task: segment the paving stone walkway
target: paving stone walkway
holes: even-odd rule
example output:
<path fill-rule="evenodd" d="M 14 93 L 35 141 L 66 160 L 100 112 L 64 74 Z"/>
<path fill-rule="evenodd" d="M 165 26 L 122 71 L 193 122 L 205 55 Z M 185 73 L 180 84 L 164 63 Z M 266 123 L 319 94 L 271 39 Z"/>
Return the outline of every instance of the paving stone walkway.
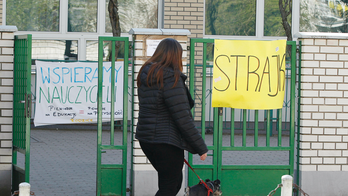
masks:
<path fill-rule="evenodd" d="M 37 130 L 33 129 L 31 132 L 31 163 L 30 178 L 31 190 L 38 196 L 96 196 L 96 174 L 97 134 L 96 130 Z M 266 151 L 261 153 L 253 151 L 248 152 L 242 151 L 236 151 L 234 152 L 223 152 L 223 164 L 233 164 L 237 165 L 244 164 L 276 164 L 283 165 L 288 164 L 289 156 L 288 152 L 274 152 Z M 110 154 L 109 152 L 108 156 L 102 156 L 103 163 L 120 163 L 121 159 L 120 153 Z M 194 163 L 207 164 L 212 164 L 212 158 L 208 157 L 204 162 L 198 160 L 198 156 L 195 156 Z M 226 135 L 223 139 L 223 145 L 226 146 L 230 145 L 230 136 Z M 121 132 L 115 132 L 115 144 L 120 143 Z M 247 146 L 254 145 L 253 136 L 249 135 L 247 138 Z M 235 139 L 236 146 L 241 145 L 242 137 L 236 134 Z M 103 132 L 103 143 L 109 141 L 109 132 Z M 270 142 L 271 146 L 277 145 L 277 136 L 273 136 Z M 265 137 L 260 135 L 259 140 L 259 146 L 265 145 Z M 208 145 L 212 145 L 212 135 L 206 135 L 206 140 Z M 285 146 L 288 145 L 288 137 L 286 136 L 281 139 Z M 130 152 L 128 158 L 130 161 Z"/>

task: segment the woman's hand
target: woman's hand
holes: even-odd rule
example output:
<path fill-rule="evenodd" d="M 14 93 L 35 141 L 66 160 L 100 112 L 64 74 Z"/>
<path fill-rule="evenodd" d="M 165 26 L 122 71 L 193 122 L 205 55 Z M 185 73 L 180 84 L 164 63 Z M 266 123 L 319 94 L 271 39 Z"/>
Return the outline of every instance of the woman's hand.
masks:
<path fill-rule="evenodd" d="M 203 162 L 206 158 L 207 156 L 207 153 L 206 153 L 202 155 L 201 154 L 200 158 Z"/>

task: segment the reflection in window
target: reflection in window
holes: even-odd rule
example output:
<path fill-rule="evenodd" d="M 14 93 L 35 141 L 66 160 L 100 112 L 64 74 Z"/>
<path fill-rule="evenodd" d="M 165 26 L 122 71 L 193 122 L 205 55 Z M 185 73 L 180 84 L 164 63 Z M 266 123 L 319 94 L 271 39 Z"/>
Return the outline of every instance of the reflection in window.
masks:
<path fill-rule="evenodd" d="M 87 41 L 86 52 L 86 60 L 89 61 L 98 61 L 98 41 Z M 109 57 L 111 52 L 110 42 L 104 42 L 103 45 L 103 61 L 109 61 Z"/>
<path fill-rule="evenodd" d="M 255 36 L 256 20 L 256 0 L 242 0 L 226 1 L 206 0 L 205 10 L 206 8 L 205 17 L 205 35 L 230 35 L 251 36 Z"/>
<path fill-rule="evenodd" d="M 77 48 L 78 42 L 79 41 L 73 40 L 32 40 L 32 59 L 46 59 L 67 60 L 78 60 L 77 56 L 78 46 Z"/>
<path fill-rule="evenodd" d="M 282 24 L 282 20 L 279 8 L 279 0 L 265 0 L 264 13 L 264 35 L 267 36 L 286 36 L 283 25 Z M 291 15 L 287 17 L 291 19 Z M 291 21 L 289 21 L 289 24 L 291 24 Z"/>
<path fill-rule="evenodd" d="M 86 60 L 89 61 L 98 61 L 98 41 L 87 41 L 86 54 Z M 111 56 L 111 42 L 107 41 L 106 40 L 103 44 L 103 60 L 106 61 L 110 61 L 111 59 L 110 54 Z M 117 60 L 123 60 L 124 56 L 124 42 L 119 42 L 120 46 L 117 56 Z M 127 54 L 130 54 L 130 51 L 128 51 L 129 53 Z"/>
<path fill-rule="evenodd" d="M 118 0 L 118 4 L 119 8 L 118 10 L 120 19 L 121 33 L 128 33 L 131 28 L 157 28 L 158 24 L 158 0 Z M 109 0 L 105 0 L 106 4 L 106 21 L 105 19 L 106 32 L 112 32 L 109 16 L 108 7 Z"/>
<path fill-rule="evenodd" d="M 86 44 L 86 60 L 89 61 L 98 61 L 98 41 L 87 41 Z M 105 50 L 104 51 L 105 53 Z"/>
<path fill-rule="evenodd" d="M 97 0 L 69 0 L 68 17 L 68 32 L 96 32 L 97 30 Z"/>
<path fill-rule="evenodd" d="M 301 0 L 300 7 L 301 16 L 300 17 L 300 32 L 329 32 L 348 33 L 348 27 L 347 23 L 348 19 L 348 6 L 344 1 L 340 0 Z"/>
<path fill-rule="evenodd" d="M 17 26 L 18 31 L 40 31 L 59 32 L 59 0 L 44 0 L 46 1 L 38 0 L 23 0 L 19 1 L 15 0 L 6 0 L 6 25 L 12 25 Z"/>

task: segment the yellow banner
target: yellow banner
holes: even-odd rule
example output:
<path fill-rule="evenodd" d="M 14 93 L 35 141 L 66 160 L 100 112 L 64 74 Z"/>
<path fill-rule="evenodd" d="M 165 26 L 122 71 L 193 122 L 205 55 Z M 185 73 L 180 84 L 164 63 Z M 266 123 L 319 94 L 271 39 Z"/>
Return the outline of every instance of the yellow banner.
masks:
<path fill-rule="evenodd" d="M 242 109 L 277 109 L 282 108 L 284 97 L 286 70 L 286 40 L 266 41 L 236 40 L 215 40 L 214 55 L 213 80 L 212 107 L 226 107 Z"/>

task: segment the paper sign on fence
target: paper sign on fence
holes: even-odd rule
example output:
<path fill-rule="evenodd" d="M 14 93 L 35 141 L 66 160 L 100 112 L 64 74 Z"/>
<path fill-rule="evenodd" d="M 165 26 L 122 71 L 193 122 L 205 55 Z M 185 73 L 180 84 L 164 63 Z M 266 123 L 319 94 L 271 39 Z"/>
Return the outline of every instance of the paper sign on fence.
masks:
<path fill-rule="evenodd" d="M 214 55 L 213 80 L 212 103 L 212 107 L 226 107 L 242 109 L 275 109 L 282 108 L 284 97 L 286 70 L 286 40 L 266 41 L 236 40 L 215 40 Z"/>
<path fill-rule="evenodd" d="M 69 63 L 63 63 L 36 61 L 36 101 L 34 123 L 35 126 L 54 124 L 97 123 L 97 116 L 98 68 L 98 63 L 81 62 Z M 111 93 L 111 62 L 104 62 L 103 67 L 103 78 L 102 115 L 103 121 L 110 121 Z M 115 120 L 121 120 L 123 117 L 123 62 L 115 62 L 115 105 L 114 114 Z"/>

